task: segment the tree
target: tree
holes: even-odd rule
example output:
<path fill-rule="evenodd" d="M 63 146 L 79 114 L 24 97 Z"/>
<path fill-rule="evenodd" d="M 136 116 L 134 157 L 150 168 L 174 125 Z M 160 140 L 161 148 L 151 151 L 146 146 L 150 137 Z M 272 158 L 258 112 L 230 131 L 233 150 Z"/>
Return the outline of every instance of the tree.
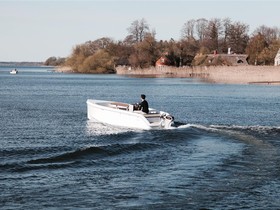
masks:
<path fill-rule="evenodd" d="M 114 65 L 112 57 L 103 49 L 101 49 L 91 56 L 87 57 L 79 68 L 78 70 L 79 72 L 88 73 L 114 73 Z"/>
<path fill-rule="evenodd" d="M 249 25 L 239 22 L 232 22 L 229 18 L 221 19 L 216 18 L 209 20 L 202 18 L 197 20 L 193 19 L 188 20 L 182 27 L 182 38 L 179 42 L 173 39 L 156 41 L 155 36 L 155 32 L 149 32 L 149 26 L 145 19 L 137 20 L 133 21 L 128 29 L 129 35 L 122 41 L 116 42 L 109 38 L 105 37 L 92 41 L 88 41 L 82 44 L 76 45 L 72 50 L 71 56 L 67 58 L 65 63 L 77 72 L 86 72 L 90 73 L 105 72 L 112 72 L 115 65 L 130 65 L 134 67 L 146 68 L 154 65 L 158 58 L 163 55 L 167 57 L 170 61 L 170 65 L 176 66 L 191 65 L 196 63 L 200 64 L 204 62 L 207 54 L 212 53 L 215 49 L 220 53 L 225 53 L 229 47 L 236 53 L 248 53 L 248 64 L 267 65 L 272 65 L 275 56 L 280 46 L 280 29 L 276 27 L 271 28 L 263 25 L 256 29 L 251 38 L 248 36 Z M 59 65 L 64 62 L 63 58 L 50 57 L 45 62 L 46 65 Z M 198 54 L 199 59 L 193 63 L 194 57 Z"/>
<path fill-rule="evenodd" d="M 259 59 L 259 63 L 263 65 L 274 65 L 274 60 L 277 53 L 280 48 L 280 40 L 274 40 L 269 46 L 264 48 L 260 54 L 258 58 Z"/>
<path fill-rule="evenodd" d="M 182 52 L 182 56 L 181 54 L 182 60 L 182 65 L 185 65 L 190 66 L 192 63 L 192 61 L 198 52 L 200 48 L 199 47 L 198 41 L 194 40 L 182 41 L 180 44 Z"/>
<path fill-rule="evenodd" d="M 44 63 L 44 65 L 49 66 L 54 66 L 63 65 L 65 62 L 65 58 L 56 57 L 52 56 L 54 57 L 49 57 Z"/>
<path fill-rule="evenodd" d="M 203 18 L 199 19 L 196 22 L 196 32 L 199 42 L 201 42 L 205 39 L 206 35 L 206 31 L 207 31 L 206 29 L 208 24 L 208 20 L 207 20 Z"/>
<path fill-rule="evenodd" d="M 138 67 L 142 68 L 149 67 L 155 65 L 155 63 L 159 56 L 157 43 L 153 34 L 150 34 L 148 32 L 142 42 L 136 43 L 134 46 L 134 50 L 132 54 L 130 55 L 129 60 L 130 64 L 134 67 Z"/>
<path fill-rule="evenodd" d="M 228 47 L 230 47 L 235 53 L 239 53 L 240 54 L 244 53 L 249 39 L 248 33 L 249 29 L 249 26 L 245 24 L 239 22 L 235 22 L 235 23 L 229 25 L 229 27 L 227 33 L 227 41 Z"/>
<path fill-rule="evenodd" d="M 255 64 L 268 65 L 273 65 L 274 63 L 274 59 L 277 52 L 280 47 L 280 37 L 279 28 L 275 27 L 273 28 L 262 25 L 255 30 L 253 34 L 254 35 L 252 39 L 255 41 L 255 48 L 257 48 L 252 50 L 257 53 L 255 53 L 255 56 L 252 52 L 249 57 L 253 57 L 255 60 Z M 253 47 L 249 44 L 247 48 L 249 52 L 253 51 L 249 49 Z M 252 61 L 250 61 L 251 63 L 252 65 Z"/>
<path fill-rule="evenodd" d="M 106 50 L 112 57 L 116 66 L 121 65 L 130 65 L 129 62 L 129 57 L 134 51 L 134 50 L 133 46 L 128 44 L 124 42 L 118 41 L 120 42 L 115 43 L 111 43 L 111 44 L 107 46 Z"/>
<path fill-rule="evenodd" d="M 72 49 L 72 53 L 66 60 L 66 65 L 71 67 L 73 71 L 77 71 L 78 72 L 79 67 L 87 57 L 91 55 L 92 54 L 86 55 L 88 54 L 85 49 L 85 46 L 83 45 L 77 45 Z"/>
<path fill-rule="evenodd" d="M 71 56 L 66 60 L 66 65 L 70 66 L 73 70 L 73 71 L 82 72 L 86 72 L 89 70 L 84 66 L 89 66 L 88 64 L 86 65 L 84 63 L 87 58 L 94 55 L 97 52 L 102 49 L 106 49 L 112 42 L 113 44 L 113 40 L 109 38 L 104 37 L 93 41 L 88 41 L 83 44 L 76 45 L 73 49 L 72 52 Z"/>
<path fill-rule="evenodd" d="M 269 44 L 270 44 L 274 41 L 280 38 L 280 29 L 276 27 L 273 28 L 265 26 L 266 25 L 263 25 L 259 27 L 252 33 L 255 35 L 259 34 L 259 33 L 263 35 L 265 39 L 265 41 Z"/>
<path fill-rule="evenodd" d="M 261 53 L 268 45 L 266 41 L 265 42 L 265 38 L 262 34 L 258 33 L 258 34 L 252 37 L 249 41 L 248 45 L 246 49 L 246 52 L 248 55 L 249 64 L 257 65 L 261 64 L 260 63 L 259 57 Z"/>
<path fill-rule="evenodd" d="M 182 38 L 190 39 L 194 39 L 195 30 L 196 20 L 192 19 L 190 20 L 188 20 L 184 25 L 182 29 Z"/>
<path fill-rule="evenodd" d="M 129 33 L 130 33 L 126 39 L 126 40 L 131 42 L 133 43 L 137 43 L 143 41 L 143 40 L 145 36 L 149 31 L 149 26 L 144 18 L 140 19 L 142 20 L 136 20 L 132 22 L 131 26 L 127 29 Z"/>
<path fill-rule="evenodd" d="M 213 19 L 211 19 L 208 23 L 207 31 L 206 36 L 207 34 L 205 45 L 206 43 L 206 47 L 210 49 L 211 51 L 218 50 L 219 50 L 219 38 L 222 33 L 221 28 L 222 30 L 222 27 L 221 20 L 217 18 Z"/>
<path fill-rule="evenodd" d="M 176 43 L 174 39 L 172 39 L 168 42 L 165 43 L 167 44 L 166 47 L 167 47 L 165 51 L 161 53 L 163 54 L 169 59 L 170 63 L 170 65 L 175 66 L 180 66 L 182 65 L 181 60 L 182 62 L 182 52 L 180 44 Z"/>
<path fill-rule="evenodd" d="M 227 53 L 229 47 L 228 42 L 230 30 L 232 24 L 232 20 L 231 22 L 230 18 L 226 18 L 222 20 L 222 24 L 223 32 L 219 41 L 220 43 L 220 48 L 221 52 L 226 53 Z"/>

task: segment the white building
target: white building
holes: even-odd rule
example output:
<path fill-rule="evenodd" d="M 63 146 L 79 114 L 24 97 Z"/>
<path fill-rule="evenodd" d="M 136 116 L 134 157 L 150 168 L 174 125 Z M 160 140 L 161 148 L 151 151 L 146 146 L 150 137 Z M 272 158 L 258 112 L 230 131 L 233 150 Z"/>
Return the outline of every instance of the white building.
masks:
<path fill-rule="evenodd" d="M 280 50 L 279 48 L 277 55 L 276 53 L 275 62 L 275 66 L 280 66 Z"/>

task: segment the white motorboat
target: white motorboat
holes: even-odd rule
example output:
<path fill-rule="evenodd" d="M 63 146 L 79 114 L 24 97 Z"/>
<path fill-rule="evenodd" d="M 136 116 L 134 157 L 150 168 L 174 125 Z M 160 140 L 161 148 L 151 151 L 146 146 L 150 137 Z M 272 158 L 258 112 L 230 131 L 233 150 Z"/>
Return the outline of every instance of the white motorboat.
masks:
<path fill-rule="evenodd" d="M 110 101 L 97 100 L 87 99 L 87 116 L 89 120 L 94 120 L 103 123 L 115 126 L 148 130 L 149 129 L 156 129 L 161 128 L 166 129 L 171 128 L 174 121 L 174 117 L 169 114 L 169 113 L 149 108 L 149 113 L 147 114 L 139 110 L 135 110 L 133 104 Z"/>
<path fill-rule="evenodd" d="M 17 74 L 18 73 L 17 69 L 14 69 L 10 71 L 10 74 Z"/>

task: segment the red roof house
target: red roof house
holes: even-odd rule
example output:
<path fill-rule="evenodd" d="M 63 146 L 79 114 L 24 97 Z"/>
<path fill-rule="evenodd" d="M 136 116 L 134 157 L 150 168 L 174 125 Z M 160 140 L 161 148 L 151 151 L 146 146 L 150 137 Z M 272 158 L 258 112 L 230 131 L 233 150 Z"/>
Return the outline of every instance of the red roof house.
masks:
<path fill-rule="evenodd" d="M 165 56 L 161 56 L 156 62 L 156 67 L 165 66 L 171 65 L 170 64 L 170 60 Z"/>

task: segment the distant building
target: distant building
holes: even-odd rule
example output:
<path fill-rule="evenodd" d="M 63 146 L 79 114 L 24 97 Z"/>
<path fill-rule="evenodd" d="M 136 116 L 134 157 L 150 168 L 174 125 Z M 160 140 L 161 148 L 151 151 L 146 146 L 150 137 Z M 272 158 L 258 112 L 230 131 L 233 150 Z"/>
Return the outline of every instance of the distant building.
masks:
<path fill-rule="evenodd" d="M 166 66 L 170 65 L 170 61 L 166 56 L 162 56 L 157 60 L 155 66 L 156 64 L 156 67 Z"/>
<path fill-rule="evenodd" d="M 275 66 L 280 66 L 280 50 L 279 48 L 277 55 L 276 53 L 275 62 Z"/>
<path fill-rule="evenodd" d="M 248 65 L 247 59 L 248 55 L 244 54 L 233 54 L 227 53 L 229 54 L 210 54 L 208 55 L 206 61 L 207 59 L 208 64 L 224 65 L 235 66 L 239 66 Z"/>

